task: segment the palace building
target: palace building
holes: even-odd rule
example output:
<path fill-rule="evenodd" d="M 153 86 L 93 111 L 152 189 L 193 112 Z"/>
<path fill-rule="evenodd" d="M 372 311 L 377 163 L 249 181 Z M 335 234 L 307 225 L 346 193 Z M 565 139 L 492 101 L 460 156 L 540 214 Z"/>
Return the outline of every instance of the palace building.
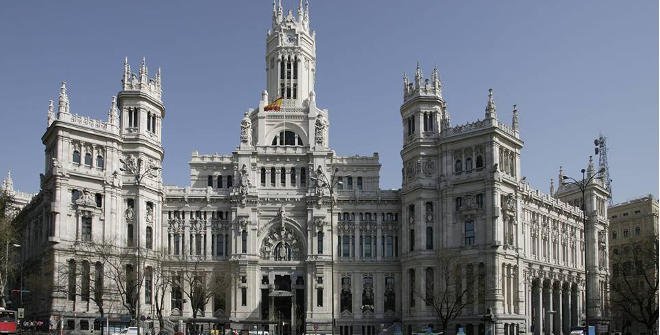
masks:
<path fill-rule="evenodd" d="M 401 116 L 403 182 L 399 190 L 379 189 L 379 156 L 339 156 L 330 147 L 332 111 L 321 108 L 315 97 L 316 61 L 316 33 L 311 29 L 308 5 L 301 2 L 293 12 L 273 3 L 272 26 L 266 37 L 266 87 L 259 101 L 241 119 L 238 150 L 225 155 L 193 153 L 190 162 L 190 186 L 164 186 L 160 171 L 164 155 L 161 126 L 166 119 L 160 70 L 151 76 L 143 59 L 136 74 L 125 61 L 121 88 L 108 111 L 107 120 L 96 120 L 71 113 L 66 85 L 61 85 L 57 106 L 51 101 L 44 135 L 45 161 L 40 190 L 15 218 L 22 233 L 24 284 L 30 291 L 28 317 L 62 319 L 65 330 L 91 334 L 102 311 L 111 320 L 126 320 L 138 315 L 156 321 L 160 310 L 168 328 L 196 317 L 205 325 L 238 330 L 265 329 L 278 334 L 336 334 L 346 335 L 438 331 L 444 326 L 436 310 L 454 306 L 460 311 L 447 320 L 450 334 L 462 327 L 467 334 L 565 334 L 585 320 L 585 305 L 590 321 L 608 318 L 607 189 L 596 177 L 583 192 L 560 175 L 558 185 L 547 194 L 532 188 L 521 176 L 523 143 L 515 105 L 508 124 L 499 118 L 492 89 L 484 98 L 485 110 L 474 123 L 452 126 L 437 68 L 426 79 L 419 65 L 410 79 L 403 77 Z M 590 159 L 585 168 L 590 177 L 598 170 Z M 584 198 L 587 218 L 580 209 Z"/>

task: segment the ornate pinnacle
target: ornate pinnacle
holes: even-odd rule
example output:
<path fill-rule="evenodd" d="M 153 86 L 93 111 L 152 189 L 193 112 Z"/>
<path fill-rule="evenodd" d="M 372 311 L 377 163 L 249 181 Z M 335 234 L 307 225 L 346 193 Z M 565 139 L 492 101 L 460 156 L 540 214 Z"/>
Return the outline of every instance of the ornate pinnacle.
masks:
<path fill-rule="evenodd" d="M 113 96 L 110 108 L 108 112 L 108 123 L 116 125 L 118 125 L 118 112 L 116 100 L 116 96 Z"/>
<path fill-rule="evenodd" d="M 518 114 L 517 105 L 514 104 L 513 107 L 512 126 L 513 130 L 516 132 L 520 131 L 519 130 L 519 123 Z"/>
<path fill-rule="evenodd" d="M 421 86 L 422 76 L 422 72 L 418 61 L 417 63 L 415 75 L 415 87 L 418 88 Z"/>
<path fill-rule="evenodd" d="M 139 74 L 141 83 L 147 83 L 148 81 L 148 73 L 146 63 L 146 57 L 143 57 L 140 66 Z"/>
<path fill-rule="evenodd" d="M 496 108 L 494 101 L 493 94 L 493 88 L 489 89 L 488 100 L 486 108 L 486 118 L 495 118 Z"/>
<path fill-rule="evenodd" d="M 67 93 L 66 84 L 67 83 L 63 81 L 61 84 L 59 96 L 58 101 L 58 114 L 65 113 L 69 113 L 69 101 Z"/>
<path fill-rule="evenodd" d="M 7 174 L 7 176 L 3 182 L 3 187 L 4 191 L 9 192 L 13 192 L 13 181 L 11 175 L 11 170 L 9 170 Z"/>

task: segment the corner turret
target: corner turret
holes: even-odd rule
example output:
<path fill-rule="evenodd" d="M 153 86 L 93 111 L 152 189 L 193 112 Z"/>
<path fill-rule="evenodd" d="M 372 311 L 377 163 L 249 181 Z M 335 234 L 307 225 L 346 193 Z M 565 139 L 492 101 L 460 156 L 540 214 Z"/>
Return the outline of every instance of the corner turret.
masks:
<path fill-rule="evenodd" d="M 424 78 L 420 65 L 417 63 L 414 76 L 414 82 L 410 82 L 406 74 L 403 75 L 403 103 L 400 109 L 403 120 L 404 133 L 404 146 L 415 139 L 431 138 L 436 136 L 442 131 L 450 127 L 450 119 L 445 100 L 442 95 L 442 85 L 439 74 L 438 69 L 434 68 L 430 78 Z"/>

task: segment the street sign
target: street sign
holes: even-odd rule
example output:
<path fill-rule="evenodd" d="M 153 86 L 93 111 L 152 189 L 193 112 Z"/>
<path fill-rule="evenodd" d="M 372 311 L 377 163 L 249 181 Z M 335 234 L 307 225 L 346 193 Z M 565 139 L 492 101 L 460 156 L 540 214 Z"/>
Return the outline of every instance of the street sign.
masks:
<path fill-rule="evenodd" d="M 24 317 L 24 308 L 18 308 L 17 311 L 17 315 L 18 313 L 17 318 L 19 319 L 23 319 Z"/>

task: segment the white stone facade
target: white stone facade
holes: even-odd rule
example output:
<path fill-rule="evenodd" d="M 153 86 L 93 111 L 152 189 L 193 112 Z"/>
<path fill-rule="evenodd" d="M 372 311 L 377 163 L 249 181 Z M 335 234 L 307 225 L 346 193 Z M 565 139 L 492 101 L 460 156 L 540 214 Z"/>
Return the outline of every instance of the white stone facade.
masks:
<path fill-rule="evenodd" d="M 564 333 L 583 319 L 584 290 L 589 287 L 591 317 L 606 317 L 607 253 L 600 252 L 602 243 L 607 243 L 607 191 L 598 181 L 589 185 L 586 194 L 589 281 L 585 277 L 583 216 L 579 206 L 583 193 L 564 182 L 548 196 L 530 187 L 521 176 L 520 154 L 523 146 L 515 106 L 511 126 L 498 119 L 492 90 L 487 98 L 484 119 L 452 127 L 437 69 L 425 80 L 419 65 L 412 81 L 404 77 L 403 102 L 401 106 L 403 185 L 397 192 L 379 189 L 379 155 L 341 157 L 329 148 L 329 111 L 318 107 L 315 100 L 316 48 L 307 5 L 301 3 L 295 14 L 274 3 L 272 27 L 266 38 L 267 87 L 257 106 L 244 115 L 238 149 L 229 155 L 206 155 L 194 152 L 190 162 L 191 182 L 189 187 L 164 186 L 157 170 L 163 159 L 161 124 L 164 117 L 160 73 L 150 79 L 144 60 L 137 75 L 126 62 L 122 87 L 104 122 L 71 114 L 65 84 L 61 88 L 57 113 L 51 103 L 44 140 L 46 160 L 41 191 L 18 217 L 24 233 L 24 257 L 51 286 L 31 298 L 37 308 L 29 314 L 38 317 L 61 315 L 79 330 L 99 313 L 94 304 L 67 293 L 57 269 L 70 263 L 83 274 L 93 274 L 97 255 L 85 248 L 83 241 L 112 242 L 122 247 L 140 249 L 148 267 L 160 257 L 174 269 L 181 265 L 181 258 L 196 260 L 205 270 L 229 273 L 232 280 L 224 295 L 208 301 L 197 317 L 247 330 L 254 324 L 273 324 L 285 321 L 285 333 L 331 333 L 334 324 L 335 333 L 371 335 L 402 326 L 403 333 L 418 332 L 430 325 L 438 329 L 438 316 L 422 297 L 440 293 L 443 270 L 450 269 L 451 290 L 466 291 L 467 306 L 449 326 L 451 334 L 460 326 L 469 334 Z M 193 315 L 190 302 L 167 289 L 164 314 L 170 321 L 186 320 Z M 141 314 L 155 318 L 153 299 L 144 296 L 154 289 L 141 291 Z M 446 268 L 441 263 L 447 253 L 454 255 Z M 115 315 L 127 314 L 115 300 Z M 141 180 L 126 171 L 136 168 Z"/>

